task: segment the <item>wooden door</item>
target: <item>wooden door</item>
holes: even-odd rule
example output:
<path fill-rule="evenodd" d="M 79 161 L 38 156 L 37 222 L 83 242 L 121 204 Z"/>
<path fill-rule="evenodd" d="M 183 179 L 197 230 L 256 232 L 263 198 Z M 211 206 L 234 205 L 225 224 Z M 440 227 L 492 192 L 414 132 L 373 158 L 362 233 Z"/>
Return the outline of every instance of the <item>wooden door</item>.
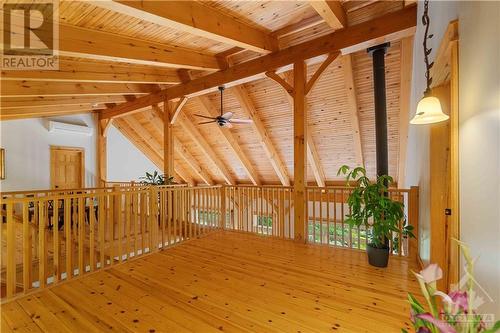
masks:
<path fill-rule="evenodd" d="M 80 148 L 54 147 L 51 147 L 51 187 L 54 189 L 73 189 L 85 187 L 84 180 L 84 150 Z"/>

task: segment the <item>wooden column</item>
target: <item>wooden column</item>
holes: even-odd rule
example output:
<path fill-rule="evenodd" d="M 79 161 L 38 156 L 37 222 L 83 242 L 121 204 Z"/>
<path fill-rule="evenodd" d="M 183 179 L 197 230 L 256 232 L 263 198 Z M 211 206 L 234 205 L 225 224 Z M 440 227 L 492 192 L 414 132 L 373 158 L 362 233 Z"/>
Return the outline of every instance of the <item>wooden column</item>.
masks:
<path fill-rule="evenodd" d="M 307 152 L 305 139 L 307 134 L 307 121 L 305 103 L 305 99 L 306 95 L 305 91 L 306 79 L 306 66 L 304 61 L 294 63 L 294 204 L 294 240 L 301 242 L 306 242 L 306 228 L 307 226 L 305 212 L 305 197 Z"/>
<path fill-rule="evenodd" d="M 163 114 L 164 120 L 163 122 L 164 126 L 164 154 L 163 158 L 164 166 L 163 171 L 166 177 L 174 176 L 174 152 L 173 129 L 173 125 L 171 124 L 171 120 L 170 116 L 171 112 L 171 106 L 169 101 L 165 98 L 164 105 L 164 110 Z"/>
<path fill-rule="evenodd" d="M 99 120 L 96 114 L 97 136 L 97 164 L 96 187 L 105 187 L 107 179 L 107 129 L 109 125 L 109 120 Z"/>

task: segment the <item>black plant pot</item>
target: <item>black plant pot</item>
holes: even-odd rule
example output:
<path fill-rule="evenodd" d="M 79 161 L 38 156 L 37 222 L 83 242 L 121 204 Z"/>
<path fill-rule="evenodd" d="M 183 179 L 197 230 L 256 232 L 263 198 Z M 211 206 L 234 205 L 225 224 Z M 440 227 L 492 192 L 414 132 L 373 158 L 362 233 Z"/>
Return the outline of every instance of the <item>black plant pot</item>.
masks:
<path fill-rule="evenodd" d="M 381 268 L 387 267 L 389 258 L 389 249 L 388 247 L 384 248 L 378 248 L 374 247 L 369 244 L 367 244 L 366 252 L 367 252 L 369 264 L 376 267 L 383 267 Z"/>

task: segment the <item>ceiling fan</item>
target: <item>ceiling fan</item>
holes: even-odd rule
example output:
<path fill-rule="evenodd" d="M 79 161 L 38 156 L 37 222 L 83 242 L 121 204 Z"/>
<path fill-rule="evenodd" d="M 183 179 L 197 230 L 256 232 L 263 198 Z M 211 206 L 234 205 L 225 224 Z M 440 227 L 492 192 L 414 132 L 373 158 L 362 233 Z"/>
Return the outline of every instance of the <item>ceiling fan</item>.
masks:
<path fill-rule="evenodd" d="M 215 117 L 211 117 L 203 115 L 198 114 L 194 114 L 195 116 L 207 119 L 210 119 L 210 121 L 204 121 L 206 122 L 197 123 L 200 125 L 214 123 L 216 123 L 219 127 L 232 128 L 234 124 L 245 124 L 252 123 L 252 119 L 238 119 L 232 118 L 234 113 L 230 112 L 223 113 L 223 92 L 225 88 L 223 86 L 219 86 L 218 88 L 220 92 L 220 116 Z"/>

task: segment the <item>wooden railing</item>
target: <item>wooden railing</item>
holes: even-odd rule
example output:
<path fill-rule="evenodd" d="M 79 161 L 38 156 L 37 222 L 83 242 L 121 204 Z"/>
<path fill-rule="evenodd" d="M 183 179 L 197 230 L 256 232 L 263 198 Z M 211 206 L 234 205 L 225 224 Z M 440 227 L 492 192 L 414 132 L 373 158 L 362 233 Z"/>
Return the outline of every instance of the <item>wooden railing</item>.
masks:
<path fill-rule="evenodd" d="M 294 239 L 294 196 L 292 187 L 272 186 L 223 186 L 223 209 L 225 217 L 225 227 L 229 229 L 289 239 Z M 306 213 L 307 219 L 305 232 L 307 241 L 311 243 L 355 249 L 365 250 L 370 230 L 366 230 L 364 227 L 354 228 L 344 221 L 350 212 L 347 201 L 353 187 L 306 187 Z M 399 222 L 399 232 L 393 234 L 390 243 L 392 255 L 407 256 L 417 251 L 416 240 L 411 240 L 403 231 L 403 227 L 406 223 L 414 226 L 414 233 L 417 233 L 418 213 L 418 187 L 410 189 L 391 189 L 389 193 L 390 197 L 403 203 L 405 208 L 405 219 Z"/>
<path fill-rule="evenodd" d="M 173 186 L 119 186 L 110 188 L 80 189 L 75 190 L 11 192 L 1 194 L 2 218 L 0 229 L 2 240 L 1 275 L 3 299 L 49 286 L 150 253 L 218 229 L 234 230 L 285 239 L 294 239 L 295 230 L 294 211 L 294 193 L 292 187 L 272 186 L 222 186 L 200 187 Z M 350 227 L 344 220 L 350 212 L 346 200 L 353 188 L 345 187 L 307 187 L 305 195 L 307 220 L 305 226 L 306 241 L 315 244 L 365 250 L 370 230 Z M 409 240 L 402 230 L 405 223 L 413 225 L 417 234 L 418 227 L 418 187 L 409 190 L 394 189 L 389 192 L 391 197 L 404 203 L 406 219 L 399 224 L 399 232 L 394 232 L 390 242 L 393 256 L 417 255 L 417 240 Z"/>
<path fill-rule="evenodd" d="M 370 238 L 370 230 L 363 227 L 353 227 L 346 223 L 346 216 L 351 213 L 348 205 L 347 200 L 352 191 L 352 187 L 326 187 L 322 188 L 314 187 L 308 187 L 306 190 L 306 199 L 308 203 L 306 207 L 308 219 L 306 224 L 307 232 L 307 240 L 312 243 L 324 245 L 329 245 L 361 250 L 365 250 Z M 411 240 L 402 228 L 406 225 L 412 225 L 416 235 L 418 227 L 418 187 L 410 189 L 389 189 L 389 198 L 404 203 L 405 218 L 398 222 L 398 232 L 393 232 L 389 244 L 391 250 L 391 254 L 399 256 L 409 256 L 411 253 L 416 255 L 416 240 Z"/>
<path fill-rule="evenodd" d="M 2 240 L 1 277 L 2 281 L 3 299 L 58 283 L 144 255 L 220 228 L 220 187 L 173 187 L 165 186 L 153 187 L 136 186 L 96 189 L 82 189 L 73 192 L 47 191 L 42 195 L 8 193 L 3 193 L 0 203 L 4 211 L 3 220 L 0 224 Z"/>
<path fill-rule="evenodd" d="M 275 186 L 223 186 L 223 215 L 225 215 L 225 229 L 236 230 L 289 239 L 293 239 L 294 230 L 293 209 L 293 195 L 291 187 Z"/>

